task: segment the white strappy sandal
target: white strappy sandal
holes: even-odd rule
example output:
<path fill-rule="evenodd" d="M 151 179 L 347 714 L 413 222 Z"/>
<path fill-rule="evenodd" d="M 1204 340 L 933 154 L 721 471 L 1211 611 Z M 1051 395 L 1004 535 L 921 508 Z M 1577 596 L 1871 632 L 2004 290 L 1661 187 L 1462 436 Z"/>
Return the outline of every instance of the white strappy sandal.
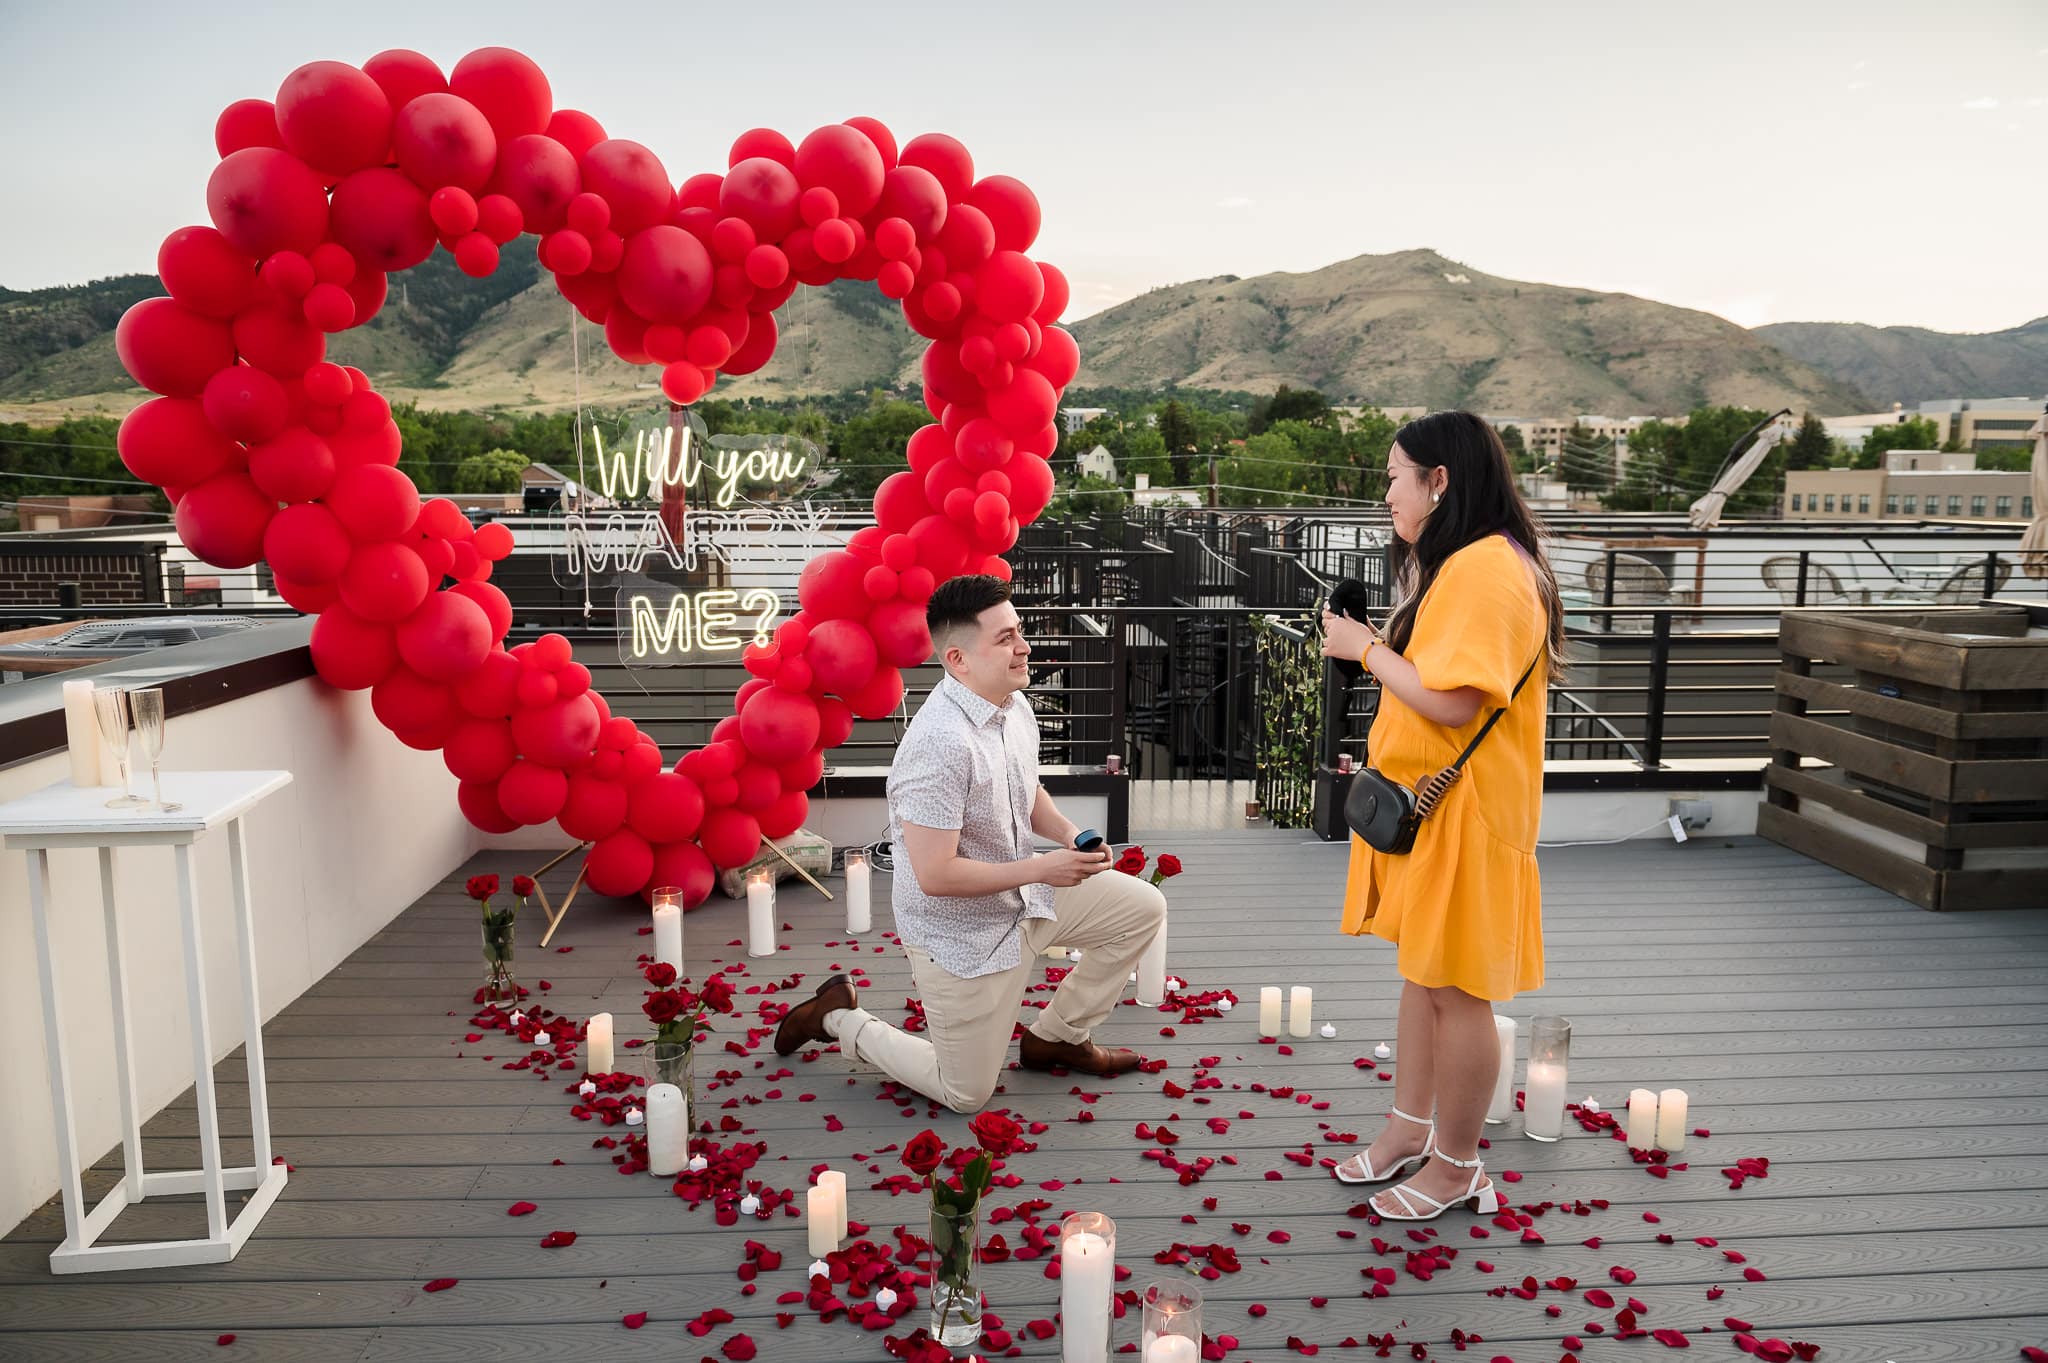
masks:
<path fill-rule="evenodd" d="M 1338 1181 L 1354 1185 L 1386 1182 L 1425 1163 L 1434 1152 L 1434 1124 L 1432 1120 L 1421 1118 L 1394 1108 L 1389 1115 L 1429 1129 L 1429 1135 L 1422 1151 L 1399 1160 L 1383 1171 L 1375 1171 L 1370 1163 L 1369 1151 L 1361 1151 L 1334 1167 L 1333 1174 Z"/>
<path fill-rule="evenodd" d="M 1489 1180 L 1481 1187 L 1484 1176 L 1483 1161 L 1476 1157 L 1468 1161 L 1458 1160 L 1436 1150 L 1435 1157 L 1452 1166 L 1473 1171 L 1465 1191 L 1446 1201 L 1441 1201 L 1406 1184 L 1387 1190 L 1402 1201 L 1404 1211 L 1392 1212 L 1382 1209 L 1377 1194 L 1370 1204 L 1372 1211 L 1384 1221 L 1422 1221 L 1434 1219 L 1454 1207 L 1461 1205 L 1482 1216 L 1491 1216 L 1501 1210 L 1502 1200 L 1496 1185 Z M 1416 1211 L 1424 1203 L 1431 1209 L 1426 1211 Z"/>

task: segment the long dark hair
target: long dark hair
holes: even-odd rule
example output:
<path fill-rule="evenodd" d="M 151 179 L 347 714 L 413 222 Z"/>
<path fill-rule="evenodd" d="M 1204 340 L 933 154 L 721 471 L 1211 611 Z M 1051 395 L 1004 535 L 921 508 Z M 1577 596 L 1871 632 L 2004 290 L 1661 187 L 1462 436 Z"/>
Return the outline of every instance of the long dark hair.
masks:
<path fill-rule="evenodd" d="M 1394 535 L 1390 548 L 1390 568 L 1397 601 L 1385 633 L 1394 649 L 1404 652 L 1411 640 L 1420 603 L 1447 559 L 1457 551 L 1495 533 L 1506 535 L 1526 552 L 1534 568 L 1548 618 L 1547 677 L 1562 671 L 1565 641 L 1560 593 L 1542 544 L 1544 533 L 1515 486 L 1510 458 L 1498 433 L 1485 419 L 1465 411 L 1443 411 L 1412 420 L 1398 430 L 1394 441 L 1410 460 L 1423 469 L 1445 468 L 1448 484 L 1412 545 Z"/>

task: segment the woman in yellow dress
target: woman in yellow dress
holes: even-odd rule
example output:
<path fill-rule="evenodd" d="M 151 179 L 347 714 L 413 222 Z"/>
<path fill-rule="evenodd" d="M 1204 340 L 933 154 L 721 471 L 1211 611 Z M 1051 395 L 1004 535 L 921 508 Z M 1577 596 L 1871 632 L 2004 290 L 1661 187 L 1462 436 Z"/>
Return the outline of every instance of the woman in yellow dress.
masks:
<path fill-rule="evenodd" d="M 1459 1204 L 1490 1215 L 1502 1202 L 1478 1158 L 1478 1145 L 1499 1062 L 1491 1004 L 1541 986 L 1543 976 L 1539 878 L 1535 855 L 1542 784 L 1547 682 L 1558 666 L 1564 644 L 1560 599 L 1535 520 L 1515 487 L 1509 458 L 1496 431 L 1478 415 L 1453 411 L 1432 414 L 1404 425 L 1388 453 L 1388 502 L 1394 529 L 1390 566 L 1396 599 L 1384 633 L 1348 617 L 1324 612 L 1324 656 L 1361 660 L 1381 683 L 1380 701 L 1368 742 L 1369 763 L 1391 780 L 1409 786 L 1453 763 L 1496 708 L 1506 710 L 1403 855 L 1381 854 L 1353 836 L 1342 929 L 1394 942 L 1403 985 L 1397 1022 L 1400 1047 L 1392 1116 L 1370 1147 L 1335 1168 L 1343 1183 L 1382 1183 L 1414 1169 L 1411 1179 L 1372 1198 L 1373 1211 L 1388 1219 L 1423 1220 Z"/>

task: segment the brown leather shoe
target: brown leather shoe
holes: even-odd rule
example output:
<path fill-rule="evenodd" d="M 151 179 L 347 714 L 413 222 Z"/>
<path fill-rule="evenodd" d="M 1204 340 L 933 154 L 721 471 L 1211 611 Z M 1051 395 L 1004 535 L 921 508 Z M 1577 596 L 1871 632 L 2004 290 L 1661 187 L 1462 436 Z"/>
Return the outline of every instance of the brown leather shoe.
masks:
<path fill-rule="evenodd" d="M 1042 1071 L 1064 1069 L 1101 1077 L 1112 1077 L 1136 1069 L 1143 1061 L 1142 1055 L 1127 1049 L 1108 1050 L 1092 1042 L 1076 1044 L 1049 1040 L 1027 1029 L 1019 1042 L 1019 1062 L 1023 1068 Z"/>
<path fill-rule="evenodd" d="M 835 974 L 820 985 L 811 999 L 790 1009 L 778 1027 L 774 1041 L 776 1054 L 786 1057 L 808 1044 L 829 1042 L 836 1040 L 825 1028 L 824 1019 L 831 1010 L 858 1008 L 858 999 L 847 975 Z"/>

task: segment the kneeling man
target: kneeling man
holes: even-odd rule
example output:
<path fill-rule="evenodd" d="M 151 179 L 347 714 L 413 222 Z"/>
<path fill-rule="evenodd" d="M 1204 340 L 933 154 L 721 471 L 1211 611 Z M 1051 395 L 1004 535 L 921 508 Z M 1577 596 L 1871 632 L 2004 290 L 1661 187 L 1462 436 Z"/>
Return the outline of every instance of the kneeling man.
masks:
<path fill-rule="evenodd" d="M 1065 1068 L 1099 1076 L 1122 1074 L 1142 1063 L 1134 1051 L 1098 1047 L 1090 1037 L 1117 1004 L 1131 969 L 1165 921 L 1166 903 L 1156 886 L 1112 870 L 1107 850 L 1076 851 L 1077 830 L 1038 781 L 1038 724 L 1025 696 L 1030 652 L 1006 583 L 991 576 L 965 576 L 941 584 L 928 601 L 928 628 L 947 674 L 923 704 L 899 745 L 887 786 L 893 850 L 894 918 L 925 1013 L 926 1034 L 910 1035 L 863 1010 L 846 976 L 836 974 L 782 1021 L 774 1045 L 781 1056 L 829 1039 L 912 1088 L 962 1113 L 984 1107 L 998 1082 L 1026 986 L 1047 948 L 1081 948 L 1084 954 L 1022 1036 L 1018 1058 L 1026 1069 Z M 1059 844 L 1054 850 L 1033 851 L 1033 833 Z"/>

